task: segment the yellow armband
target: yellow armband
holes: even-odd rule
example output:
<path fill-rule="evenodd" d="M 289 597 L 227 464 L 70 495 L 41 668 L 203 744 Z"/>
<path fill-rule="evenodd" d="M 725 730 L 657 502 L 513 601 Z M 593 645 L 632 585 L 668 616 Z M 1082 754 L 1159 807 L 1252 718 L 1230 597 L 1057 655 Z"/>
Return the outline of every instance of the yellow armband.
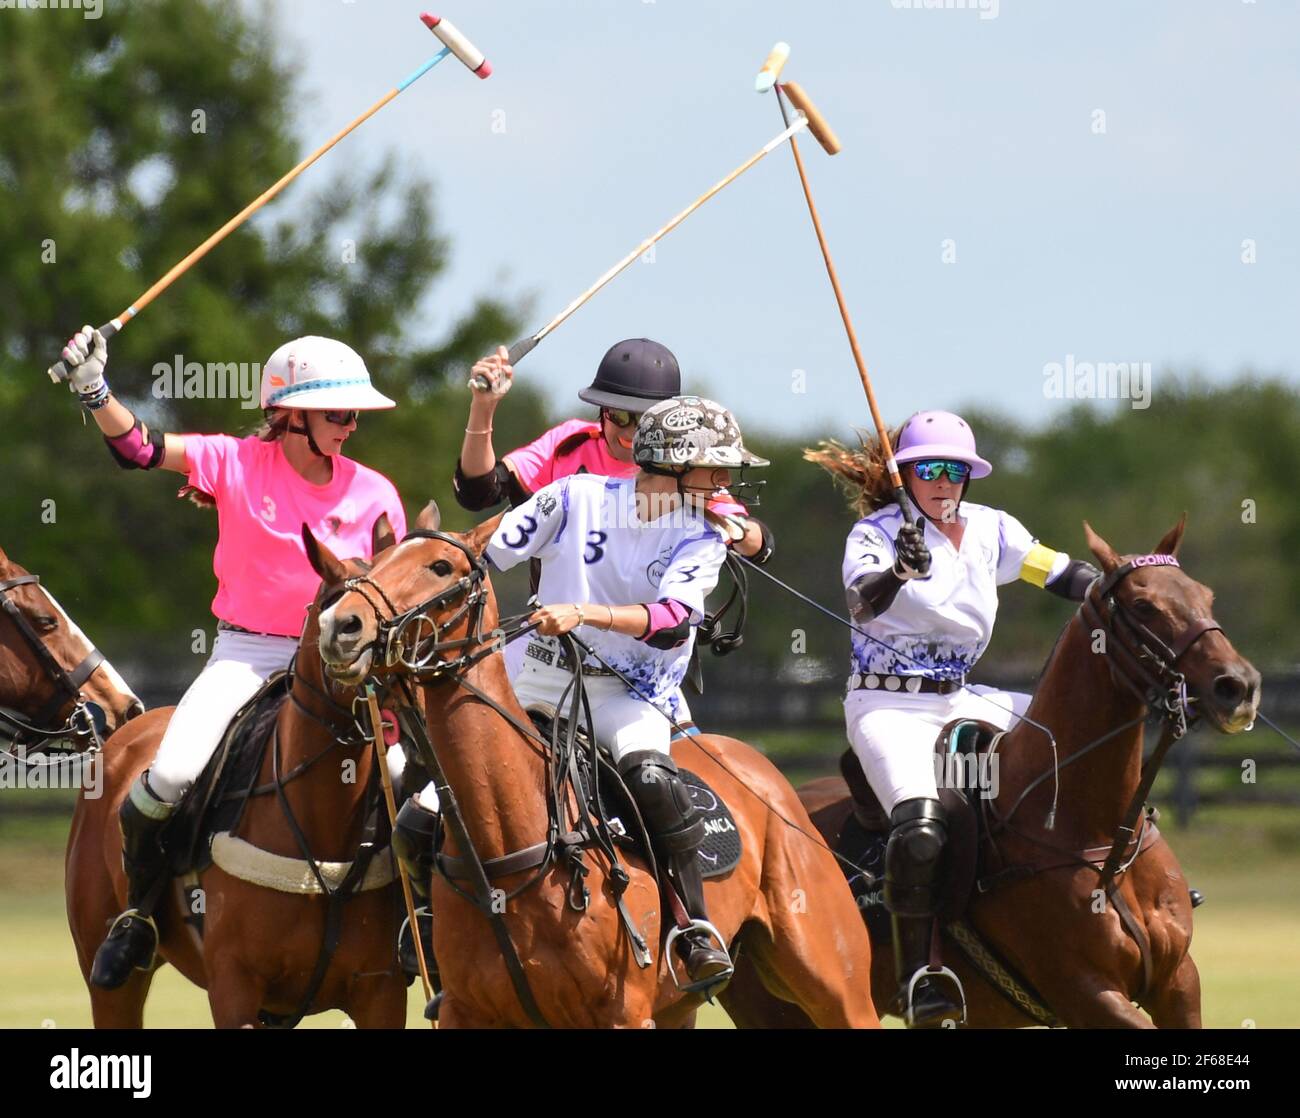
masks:
<path fill-rule="evenodd" d="M 1043 544 L 1035 543 L 1026 557 L 1019 573 L 1019 578 L 1041 588 L 1046 587 L 1046 582 L 1059 553 Z"/>

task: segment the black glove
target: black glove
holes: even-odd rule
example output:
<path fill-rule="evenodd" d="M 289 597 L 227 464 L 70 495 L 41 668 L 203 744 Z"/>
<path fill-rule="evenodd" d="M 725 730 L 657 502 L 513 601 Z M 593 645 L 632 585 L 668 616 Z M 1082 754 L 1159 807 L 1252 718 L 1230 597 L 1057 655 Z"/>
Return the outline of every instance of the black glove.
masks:
<path fill-rule="evenodd" d="M 905 581 L 916 578 L 925 578 L 929 576 L 931 563 L 931 554 L 924 540 L 924 530 L 920 524 L 904 524 L 900 529 L 895 539 L 896 560 L 893 569 L 894 574 L 900 579 Z"/>

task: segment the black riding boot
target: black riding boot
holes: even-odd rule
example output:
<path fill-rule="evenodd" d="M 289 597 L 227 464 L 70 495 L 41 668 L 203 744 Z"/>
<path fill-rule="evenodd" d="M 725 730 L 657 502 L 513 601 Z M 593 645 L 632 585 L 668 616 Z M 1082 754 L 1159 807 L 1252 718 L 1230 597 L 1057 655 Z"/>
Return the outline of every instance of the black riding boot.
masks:
<path fill-rule="evenodd" d="M 439 815 L 424 808 L 413 795 L 404 802 L 398 814 L 392 840 L 393 851 L 408 876 L 416 909 L 416 918 L 425 961 L 432 982 L 437 974 L 432 945 L 432 919 L 429 905 L 431 880 L 434 867 L 434 842 Z M 403 922 L 398 941 L 398 959 L 409 982 L 421 977 L 409 917 Z"/>
<path fill-rule="evenodd" d="M 127 981 L 134 970 L 149 970 L 153 965 L 158 943 L 158 930 L 151 911 L 160 887 L 168 875 L 167 860 L 159 841 L 160 833 L 175 807 L 154 797 L 143 774 L 132 786 L 118 813 L 124 840 L 123 860 L 128 879 L 128 907 L 114 922 L 94 958 L 90 979 L 91 984 L 104 989 L 117 989 Z"/>
<path fill-rule="evenodd" d="M 676 937 L 675 943 L 690 980 L 682 989 L 712 998 L 727 985 L 735 969 L 717 930 L 710 924 L 704 899 L 703 882 L 697 851 L 704 836 L 704 826 L 670 756 L 645 749 L 624 756 L 617 767 L 636 800 L 654 844 L 656 855 L 671 873 L 672 882 L 680 894 L 692 926 Z"/>
<path fill-rule="evenodd" d="M 895 968 L 904 1019 L 910 1028 L 939 1027 L 945 1019 L 959 1022 L 964 1019 L 964 996 L 957 978 L 946 968 L 933 969 L 929 965 L 935 916 L 937 912 L 941 859 L 947 836 L 943 810 L 938 800 L 918 798 L 900 802 L 891 813 L 891 830 L 886 850 L 885 903 L 891 915 Z"/>

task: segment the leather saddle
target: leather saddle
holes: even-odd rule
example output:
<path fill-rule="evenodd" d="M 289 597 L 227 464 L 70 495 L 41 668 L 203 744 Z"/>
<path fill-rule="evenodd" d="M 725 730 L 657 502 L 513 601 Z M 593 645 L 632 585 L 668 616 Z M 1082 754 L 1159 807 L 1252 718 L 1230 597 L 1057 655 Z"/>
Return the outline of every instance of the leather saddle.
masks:
<path fill-rule="evenodd" d="M 987 792 L 989 765 L 986 752 L 1001 730 L 990 723 L 960 718 L 946 725 L 936 739 L 934 753 L 942 759 L 939 799 L 946 812 L 948 837 L 941 874 L 940 919 L 946 922 L 959 918 L 967 908 L 979 872 L 983 814 L 978 808 L 978 798 Z M 884 853 L 890 822 L 852 750 L 845 750 L 839 765 L 851 796 L 852 810 L 842 825 L 835 849 L 855 865 L 844 868 L 874 935 L 888 936 L 888 919 L 883 906 Z"/>
<path fill-rule="evenodd" d="M 266 747 L 280 710 L 288 696 L 290 678 L 286 671 L 272 674 L 252 698 L 234 715 L 212 757 L 171 816 L 160 838 L 175 876 L 204 871 L 212 862 L 208 841 L 215 832 L 232 830 L 237 826 L 251 792 L 256 785 Z"/>
<path fill-rule="evenodd" d="M 592 755 L 585 731 L 580 729 L 577 772 L 582 795 L 594 812 L 599 809 L 610 825 L 611 834 L 619 844 L 644 854 L 644 846 L 648 841 L 632 796 L 607 750 L 602 746 L 597 747 L 598 781 L 593 789 L 590 770 Z M 680 765 L 678 771 L 705 826 L 706 835 L 697 853 L 703 878 L 718 877 L 730 872 L 739 861 L 742 849 L 740 832 L 726 803 L 699 775 Z M 551 739 L 553 720 L 546 711 L 533 709 L 528 712 L 540 735 L 547 740 Z M 561 719 L 560 734 L 564 734 L 565 720 Z"/>

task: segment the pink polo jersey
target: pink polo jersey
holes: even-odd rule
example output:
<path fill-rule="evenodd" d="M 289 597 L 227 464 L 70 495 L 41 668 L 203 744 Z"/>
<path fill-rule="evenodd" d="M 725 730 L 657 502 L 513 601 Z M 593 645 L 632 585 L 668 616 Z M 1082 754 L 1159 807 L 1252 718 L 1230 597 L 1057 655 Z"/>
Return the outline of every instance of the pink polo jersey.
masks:
<path fill-rule="evenodd" d="M 213 563 L 219 586 L 211 607 L 216 618 L 255 632 L 297 637 L 321 580 L 308 561 L 301 535 L 303 523 L 339 558 L 372 559 L 372 525 L 385 512 L 399 541 L 406 532 L 406 516 L 395 486 L 381 474 L 341 455 L 333 456 L 333 478 L 323 486 L 309 483 L 288 462 L 279 441 L 266 442 L 253 435 L 240 439 L 225 435 L 184 434 L 189 485 L 215 498 L 220 532 Z"/>
<path fill-rule="evenodd" d="M 586 473 L 618 479 L 626 478 L 637 473 L 639 468 L 635 463 L 621 461 L 612 454 L 603 436 L 600 423 L 572 418 L 547 431 L 534 441 L 505 455 L 503 459 L 529 494 L 535 493 L 545 486 L 573 474 Z M 745 515 L 745 507 L 729 499 L 715 498 L 709 502 L 709 509 L 720 514 Z"/>

